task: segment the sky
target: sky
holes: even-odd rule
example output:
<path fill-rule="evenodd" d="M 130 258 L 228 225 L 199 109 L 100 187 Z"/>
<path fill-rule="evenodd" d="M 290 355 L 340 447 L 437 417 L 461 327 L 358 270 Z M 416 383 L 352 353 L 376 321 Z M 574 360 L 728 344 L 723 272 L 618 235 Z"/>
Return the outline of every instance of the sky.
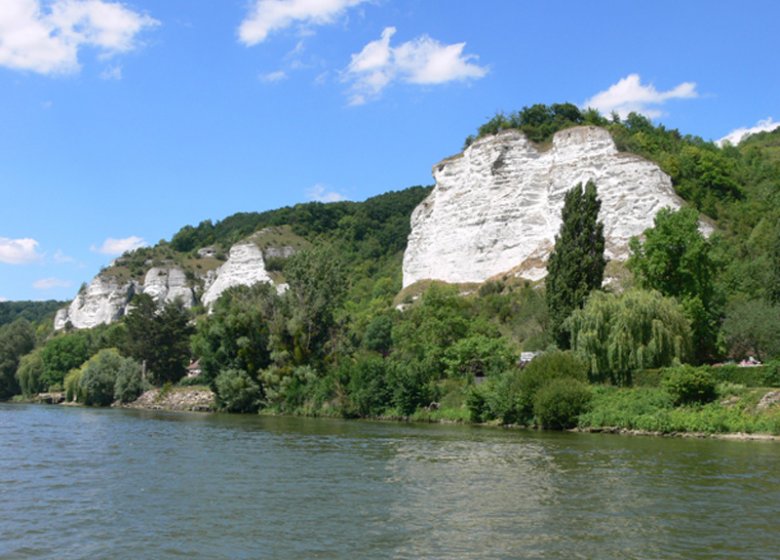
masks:
<path fill-rule="evenodd" d="M 72 299 L 81 285 L 124 251 L 170 239 L 184 225 L 225 218 L 236 212 L 262 211 L 309 201 L 361 200 L 391 190 L 432 183 L 431 168 L 436 162 L 461 150 L 465 138 L 499 111 L 510 112 L 535 103 L 570 102 L 607 113 L 638 111 L 669 128 L 715 141 L 777 126 L 780 120 L 780 64 L 776 42 L 780 3 L 773 0 L 536 1 L 510 0 L 165 0 L 0 0 L 0 300 Z"/>

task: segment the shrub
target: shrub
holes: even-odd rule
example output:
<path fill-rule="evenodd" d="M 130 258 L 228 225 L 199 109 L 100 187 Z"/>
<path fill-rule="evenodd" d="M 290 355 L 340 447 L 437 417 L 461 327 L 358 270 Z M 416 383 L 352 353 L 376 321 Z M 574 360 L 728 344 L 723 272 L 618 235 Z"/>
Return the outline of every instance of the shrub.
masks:
<path fill-rule="evenodd" d="M 111 348 L 102 350 L 87 361 L 80 369 L 80 374 L 78 380 L 78 386 L 77 399 L 87 405 L 104 406 L 110 405 L 114 399 L 115 384 L 118 376 L 124 379 L 140 372 L 140 365 L 132 359 L 121 356 L 116 349 Z"/>
<path fill-rule="evenodd" d="M 571 351 L 552 351 L 538 356 L 520 372 L 517 382 L 518 395 L 517 405 L 521 421 L 529 421 L 533 413 L 534 404 L 536 393 L 547 384 L 556 379 L 571 379 L 583 382 L 587 381 L 587 374 L 588 368 L 587 363 Z"/>
<path fill-rule="evenodd" d="M 712 402 L 716 397 L 716 381 L 709 375 L 706 368 L 701 367 L 697 368 L 686 365 L 667 370 L 661 386 L 671 395 L 675 405 L 681 405 Z"/>
<path fill-rule="evenodd" d="M 238 369 L 224 369 L 216 378 L 214 384 L 217 404 L 220 409 L 229 412 L 256 412 L 260 406 L 261 393 L 259 385 L 250 377 L 246 371 Z"/>
<path fill-rule="evenodd" d="M 543 428 L 554 429 L 568 429 L 576 426 L 579 415 L 586 411 L 591 399 L 591 392 L 588 386 L 582 382 L 572 378 L 559 378 L 551 381 L 538 390 L 534 399 L 533 410 L 538 424 Z"/>
<path fill-rule="evenodd" d="M 345 411 L 346 416 L 375 416 L 380 414 L 391 404 L 392 394 L 387 380 L 386 361 L 379 356 L 371 354 L 357 355 L 356 360 L 343 368 L 348 377 L 347 389 L 349 396 L 349 405 Z"/>
<path fill-rule="evenodd" d="M 118 400 L 123 403 L 135 401 L 143 392 L 146 388 L 141 375 L 140 369 L 136 368 L 126 368 L 117 372 L 114 385 L 114 399 Z"/>

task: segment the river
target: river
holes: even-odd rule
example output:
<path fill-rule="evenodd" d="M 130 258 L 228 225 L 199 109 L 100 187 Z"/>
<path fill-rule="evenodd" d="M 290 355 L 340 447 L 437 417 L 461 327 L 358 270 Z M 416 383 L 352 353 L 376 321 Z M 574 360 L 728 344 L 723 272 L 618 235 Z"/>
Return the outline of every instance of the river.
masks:
<path fill-rule="evenodd" d="M 323 559 L 662 558 L 778 558 L 780 554 L 780 443 L 724 441 L 518 431 L 491 428 L 272 417 L 190 414 L 30 405 L 0 404 L 0 559 L 198 559 Z"/>

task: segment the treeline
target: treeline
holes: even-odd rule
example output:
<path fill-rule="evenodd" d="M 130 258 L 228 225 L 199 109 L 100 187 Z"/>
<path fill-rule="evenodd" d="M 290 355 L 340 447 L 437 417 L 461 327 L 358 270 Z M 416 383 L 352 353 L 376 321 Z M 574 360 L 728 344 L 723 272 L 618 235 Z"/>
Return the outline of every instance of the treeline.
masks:
<path fill-rule="evenodd" d="M 8 324 L 18 319 L 24 319 L 30 322 L 34 323 L 53 317 L 57 310 L 68 304 L 66 302 L 51 300 L 45 301 L 8 301 L 0 302 L 0 326 Z"/>

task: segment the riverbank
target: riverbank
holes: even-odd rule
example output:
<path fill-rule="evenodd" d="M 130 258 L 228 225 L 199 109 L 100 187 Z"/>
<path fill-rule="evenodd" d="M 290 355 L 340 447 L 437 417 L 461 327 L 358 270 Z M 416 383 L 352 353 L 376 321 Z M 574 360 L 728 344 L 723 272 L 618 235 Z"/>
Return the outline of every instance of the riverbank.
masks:
<path fill-rule="evenodd" d="M 192 387 L 171 387 L 155 388 L 144 392 L 139 398 L 132 402 L 124 404 L 115 404 L 115 406 L 123 408 L 170 411 L 179 412 L 216 412 L 215 395 L 207 386 L 194 386 Z"/>

